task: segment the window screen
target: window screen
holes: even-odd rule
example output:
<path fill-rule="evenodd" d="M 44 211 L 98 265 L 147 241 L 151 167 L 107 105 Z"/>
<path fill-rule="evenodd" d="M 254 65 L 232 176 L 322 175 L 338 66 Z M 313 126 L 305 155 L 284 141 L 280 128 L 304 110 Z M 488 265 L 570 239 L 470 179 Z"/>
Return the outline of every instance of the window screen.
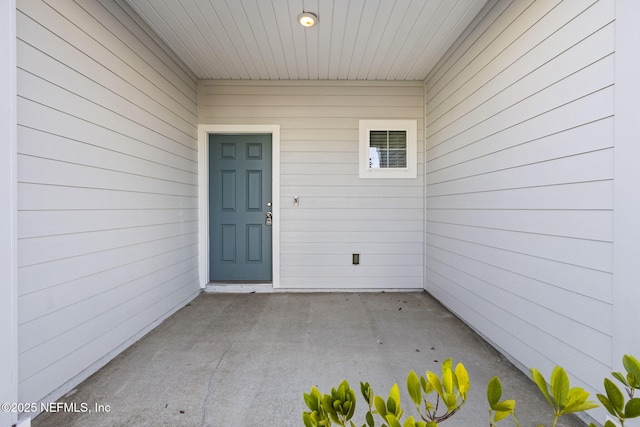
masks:
<path fill-rule="evenodd" d="M 403 130 L 371 130 L 369 136 L 369 166 L 372 169 L 385 168 L 407 168 L 407 132 Z"/>

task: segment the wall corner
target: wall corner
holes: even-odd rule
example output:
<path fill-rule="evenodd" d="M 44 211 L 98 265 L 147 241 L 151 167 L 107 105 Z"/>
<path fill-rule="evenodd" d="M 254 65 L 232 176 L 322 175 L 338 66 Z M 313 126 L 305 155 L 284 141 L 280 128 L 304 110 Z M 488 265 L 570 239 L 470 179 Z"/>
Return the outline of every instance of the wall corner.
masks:
<path fill-rule="evenodd" d="M 637 54 L 637 42 L 640 38 L 640 3 L 623 0 L 616 0 L 615 64 L 614 191 L 614 208 L 613 317 L 612 369 L 617 370 L 624 354 L 632 354 L 640 358 L 640 341 L 636 340 L 638 319 L 637 303 L 640 299 L 640 280 L 637 274 L 637 264 L 640 257 L 640 225 L 638 221 L 640 214 L 640 193 L 637 186 L 640 181 L 640 169 L 637 164 L 640 159 L 640 122 L 637 117 L 640 106 L 640 82 L 637 77 L 640 73 L 640 59 Z"/>
<path fill-rule="evenodd" d="M 17 293 L 17 210 L 17 112 L 16 47 L 16 0 L 8 0 L 0 3 L 0 90 L 0 142 L 0 180 L 0 253 L 0 334 L 3 338 L 3 342 L 0 346 L 0 402 L 18 403 L 18 382 Z M 18 413 L 2 410 L 0 414 L 0 425 L 11 425 L 17 422 Z"/>

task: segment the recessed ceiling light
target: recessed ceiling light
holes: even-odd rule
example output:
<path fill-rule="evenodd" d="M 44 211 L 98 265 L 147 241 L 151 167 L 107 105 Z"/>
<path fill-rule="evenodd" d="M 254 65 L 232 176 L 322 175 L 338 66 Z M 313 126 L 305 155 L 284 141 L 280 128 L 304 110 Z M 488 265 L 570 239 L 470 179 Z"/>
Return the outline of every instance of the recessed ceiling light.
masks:
<path fill-rule="evenodd" d="M 314 14 L 309 12 L 304 12 L 299 14 L 297 18 L 299 23 L 304 27 L 312 27 L 317 24 L 318 20 L 318 16 Z"/>

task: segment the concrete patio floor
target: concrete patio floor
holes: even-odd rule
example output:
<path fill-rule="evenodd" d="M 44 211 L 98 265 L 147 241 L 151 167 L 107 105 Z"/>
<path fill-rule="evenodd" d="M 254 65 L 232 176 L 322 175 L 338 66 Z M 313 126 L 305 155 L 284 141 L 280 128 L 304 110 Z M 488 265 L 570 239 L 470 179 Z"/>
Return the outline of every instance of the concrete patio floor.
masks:
<path fill-rule="evenodd" d="M 470 399 L 459 413 L 441 425 L 446 427 L 488 426 L 487 383 L 495 374 L 501 378 L 505 398 L 517 399 L 518 418 L 522 426 L 550 425 L 549 409 L 532 382 L 474 332 L 425 292 L 411 293 L 286 293 L 202 294 L 108 364 L 59 401 L 87 405 L 91 411 L 84 413 L 45 413 L 32 420 L 32 426 L 210 426 L 214 427 L 257 426 L 300 427 L 304 404 L 302 395 L 314 385 L 326 393 L 346 378 L 358 394 L 357 425 L 364 423 L 365 404 L 359 393 L 359 381 L 368 381 L 376 394 L 386 397 L 391 386 L 397 382 L 400 386 L 406 415 L 416 415 L 404 383 L 411 368 L 423 376 L 426 370 L 440 372 L 442 361 L 449 357 L 465 365 L 471 377 Z M 570 427 L 584 426 L 578 418 L 562 418 L 559 425 Z M 95 405 L 101 405 L 102 411 L 95 411 Z M 510 420 L 500 425 L 513 425 Z"/>

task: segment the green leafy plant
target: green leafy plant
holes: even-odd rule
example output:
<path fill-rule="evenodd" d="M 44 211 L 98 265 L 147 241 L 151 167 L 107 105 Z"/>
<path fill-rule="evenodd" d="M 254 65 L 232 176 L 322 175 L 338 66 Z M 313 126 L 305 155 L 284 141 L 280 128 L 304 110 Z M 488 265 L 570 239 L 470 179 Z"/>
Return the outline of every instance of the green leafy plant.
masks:
<path fill-rule="evenodd" d="M 345 427 L 349 421 L 349 425 L 355 427 L 352 421 L 350 421 L 354 414 L 356 405 L 356 394 L 345 379 L 337 388 L 332 388 L 331 393 L 322 395 L 317 388 L 312 387 L 310 394 L 304 394 L 304 399 L 307 406 L 311 411 L 303 413 L 303 421 L 306 427 L 330 426 L 332 422 Z"/>
<path fill-rule="evenodd" d="M 552 427 L 556 426 L 559 419 L 563 415 L 580 412 L 595 408 L 600 405 L 588 400 L 590 394 L 580 387 L 575 387 L 571 388 L 569 378 L 564 369 L 557 366 L 552 372 L 549 385 L 540 372 L 534 368 L 531 369 L 532 378 L 536 384 L 552 410 L 554 417 Z"/>
<path fill-rule="evenodd" d="M 457 413 L 465 403 L 470 389 L 470 380 L 467 370 L 461 362 L 454 369 L 452 359 L 443 361 L 441 375 L 429 371 L 423 376 L 418 376 L 413 370 L 408 374 L 406 384 L 409 395 L 415 406 L 419 419 L 410 416 L 401 424 L 404 411 L 401 404 L 399 387 L 394 383 L 386 399 L 375 394 L 368 382 L 360 382 L 360 390 L 368 406 L 363 427 L 375 427 L 375 416 L 382 419 L 381 427 L 436 427 Z M 309 410 L 302 413 L 305 427 L 329 427 L 334 423 L 344 427 L 357 427 L 352 420 L 355 412 L 356 396 L 345 379 L 338 387 L 331 390 L 331 394 L 323 394 L 313 386 L 309 394 L 304 393 L 304 400 Z M 552 427 L 556 427 L 560 418 L 568 414 L 574 414 L 595 408 L 599 405 L 589 400 L 590 394 L 581 387 L 572 387 L 566 371 L 558 366 L 553 369 L 549 381 L 535 368 L 530 369 L 532 379 L 551 409 L 553 416 Z M 611 375 L 624 386 L 628 399 L 616 384 L 606 377 L 604 381 L 605 394 L 597 394 L 598 399 L 609 413 L 623 426 L 626 419 L 640 417 L 640 398 L 634 397 L 634 392 L 640 389 L 640 362 L 633 356 L 625 355 L 622 362 L 627 375 L 615 371 Z M 488 382 L 486 395 L 489 406 L 489 427 L 496 427 L 499 422 L 511 416 L 516 426 L 520 426 L 515 414 L 516 400 L 502 400 L 502 385 L 497 375 Z M 612 421 L 607 421 L 604 427 L 617 427 Z M 597 427 L 592 422 L 589 427 Z"/>
<path fill-rule="evenodd" d="M 360 382 L 361 393 L 365 400 L 368 405 L 368 410 L 365 416 L 366 423 L 369 427 L 373 427 L 375 425 L 374 422 L 373 413 L 375 412 L 373 409 L 374 396 L 373 391 L 370 386 L 368 382 L 364 383 Z"/>
<path fill-rule="evenodd" d="M 399 421 L 401 418 L 404 411 L 401 406 L 399 386 L 395 384 L 391 387 L 388 398 L 385 400 L 380 396 L 374 396 L 374 403 L 375 411 L 384 421 L 388 422 L 390 427 L 400 426 Z"/>
<path fill-rule="evenodd" d="M 326 427 L 331 425 L 331 422 L 327 413 L 324 408 L 323 401 L 323 396 L 316 387 L 312 387 L 309 394 L 305 393 L 303 395 L 305 403 L 311 411 L 309 412 L 303 412 L 303 420 L 305 427 L 316 427 L 321 426 Z"/>
<path fill-rule="evenodd" d="M 640 390 L 640 363 L 635 357 L 628 355 L 623 355 L 623 365 L 626 371 L 626 376 L 619 372 L 613 372 L 612 376 L 624 385 L 628 398 L 625 404 L 625 398 L 622 391 L 614 382 L 607 378 L 604 379 L 605 394 L 597 394 L 598 399 L 609 413 L 616 418 L 620 425 L 624 426 L 625 420 L 640 416 L 640 398 L 634 397 L 634 390 Z M 616 427 L 613 422 L 607 421 L 604 427 Z"/>
<path fill-rule="evenodd" d="M 369 408 L 365 416 L 366 423 L 362 427 L 375 427 L 375 415 L 382 419 L 381 427 L 437 427 L 439 423 L 453 416 L 465 403 L 470 386 L 470 381 L 466 368 L 460 362 L 454 369 L 452 360 L 448 359 L 443 362 L 441 376 L 428 370 L 424 376 L 419 376 L 412 370 L 407 377 L 407 388 L 417 410 L 419 419 L 410 416 L 401 424 L 404 411 L 401 404 L 400 391 L 398 384 L 392 386 L 386 399 L 374 393 L 368 382 L 360 382 L 360 390 Z M 345 379 L 337 389 L 333 388 L 330 394 L 323 394 L 313 386 L 309 394 L 304 393 L 304 400 L 309 410 L 302 413 L 305 427 L 327 427 L 335 423 L 342 426 L 356 426 L 351 419 L 355 411 L 356 396 Z"/>
<path fill-rule="evenodd" d="M 487 388 L 487 399 L 490 407 L 489 412 L 489 423 L 490 427 L 495 427 L 498 422 L 512 415 L 515 425 L 518 427 L 520 426 L 515 415 L 516 400 L 508 400 L 500 401 L 502 394 L 502 385 L 498 377 L 494 376 L 489 382 Z"/>
<path fill-rule="evenodd" d="M 451 417 L 463 406 L 467 399 L 467 394 L 470 388 L 470 379 L 466 369 L 462 363 L 458 363 L 454 370 L 451 358 L 443 361 L 441 378 L 433 372 L 427 371 L 424 377 L 419 377 L 414 371 L 410 372 L 407 378 L 407 389 L 419 415 L 425 421 L 429 427 L 435 426 Z M 435 393 L 435 403 L 428 400 L 429 396 Z"/>
<path fill-rule="evenodd" d="M 323 398 L 323 403 L 331 420 L 342 426 L 347 426 L 346 422 L 350 420 L 354 415 L 356 404 L 356 393 L 350 387 L 347 381 L 345 379 L 337 389 L 332 388 L 331 395 L 325 395 Z M 353 426 L 353 422 L 349 423 Z"/>

